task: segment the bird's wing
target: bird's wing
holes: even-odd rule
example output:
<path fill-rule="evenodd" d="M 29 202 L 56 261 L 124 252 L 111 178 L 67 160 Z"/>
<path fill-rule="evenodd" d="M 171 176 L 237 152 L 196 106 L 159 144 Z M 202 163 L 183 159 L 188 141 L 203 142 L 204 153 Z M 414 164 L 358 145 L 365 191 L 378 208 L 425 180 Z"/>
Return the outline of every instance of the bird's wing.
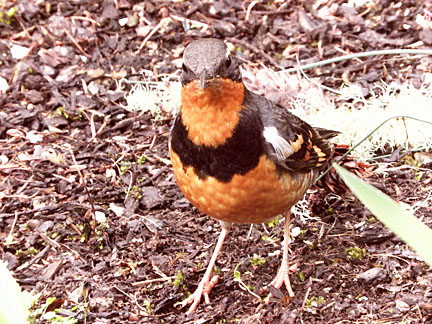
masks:
<path fill-rule="evenodd" d="M 336 135 L 338 132 L 314 128 L 282 107 L 273 102 L 252 93 L 248 93 L 248 106 L 258 107 L 264 127 L 263 136 L 266 142 L 266 148 L 268 156 L 279 166 L 290 171 L 307 172 L 313 169 L 324 167 L 334 152 L 334 147 L 327 139 Z"/>

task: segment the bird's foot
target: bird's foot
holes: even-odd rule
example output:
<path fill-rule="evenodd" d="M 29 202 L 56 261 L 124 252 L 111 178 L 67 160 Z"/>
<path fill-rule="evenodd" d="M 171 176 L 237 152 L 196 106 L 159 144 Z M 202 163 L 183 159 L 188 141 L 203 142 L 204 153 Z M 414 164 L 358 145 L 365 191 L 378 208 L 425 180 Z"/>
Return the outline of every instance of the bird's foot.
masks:
<path fill-rule="evenodd" d="M 289 275 L 290 271 L 295 272 L 297 269 L 297 264 L 292 265 L 289 269 L 288 264 L 285 264 L 287 265 L 282 264 L 275 278 L 269 285 L 274 287 L 278 289 L 282 287 L 283 283 L 288 291 L 288 295 L 291 299 L 295 296 L 292 288 L 290 282 Z M 267 305 L 270 301 L 270 299 L 274 295 L 270 292 L 266 298 L 266 301 Z"/>
<path fill-rule="evenodd" d="M 186 313 L 186 314 L 190 314 L 194 312 L 197 308 L 197 307 L 200 302 L 203 295 L 204 297 L 205 303 L 209 305 L 210 301 L 209 294 L 218 281 L 219 277 L 217 275 L 210 278 L 203 277 L 197 288 L 194 293 L 180 303 L 181 308 L 182 308 L 189 304 L 192 304 Z"/>

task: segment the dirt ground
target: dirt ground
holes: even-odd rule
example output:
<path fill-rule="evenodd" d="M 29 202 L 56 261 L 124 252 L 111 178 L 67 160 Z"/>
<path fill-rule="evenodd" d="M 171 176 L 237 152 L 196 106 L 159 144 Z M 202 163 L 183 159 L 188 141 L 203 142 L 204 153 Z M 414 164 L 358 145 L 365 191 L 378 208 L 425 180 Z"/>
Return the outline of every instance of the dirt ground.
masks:
<path fill-rule="evenodd" d="M 291 262 L 299 268 L 290 276 L 296 296 L 291 300 L 283 296 L 285 289 L 267 305 L 243 288 L 265 298 L 263 289 L 272 279 L 281 259 L 282 223 L 233 226 L 216 266 L 220 280 L 211 293 L 211 305 L 201 304 L 196 313 L 188 317 L 175 305 L 195 289 L 204 272 L 220 230 L 218 222 L 200 213 L 183 197 L 174 180 L 167 151 L 167 142 L 173 118 L 171 112 L 163 110 L 156 117 L 149 113 L 130 112 L 124 109 L 125 97 L 132 85 L 122 80 L 159 81 L 171 74 L 171 80 L 178 80 L 181 57 L 185 46 L 194 39 L 211 36 L 227 40 L 245 64 L 261 63 L 278 70 L 295 66 L 297 53 L 302 64 L 362 51 L 395 48 L 432 48 L 432 30 L 420 26 L 418 17 L 426 17 L 432 5 L 429 1 L 365 1 L 357 7 L 348 6 L 345 0 L 317 1 L 101 1 L 20 0 L 0 2 L 0 76 L 10 87 L 0 94 L 0 254 L 24 290 L 40 294 L 32 310 L 35 323 L 432 323 L 432 272 L 410 249 L 379 222 L 337 181 L 313 187 L 307 195 L 311 217 L 304 221 L 297 216 L 291 226 L 302 229 L 291 245 Z M 307 75 L 336 90 L 347 82 L 358 84 L 368 92 L 379 80 L 422 83 L 426 72 L 431 70 L 432 58 L 424 55 L 404 56 L 397 55 L 365 58 L 341 62 L 309 70 Z M 378 160 L 365 165 L 350 161 L 368 181 L 398 201 L 410 205 L 427 200 L 432 187 L 431 163 L 413 167 L 413 154 L 402 159 Z M 419 204 L 416 214 L 428 225 L 432 223 L 431 205 Z M 56 320 L 40 315 L 58 309 Z"/>

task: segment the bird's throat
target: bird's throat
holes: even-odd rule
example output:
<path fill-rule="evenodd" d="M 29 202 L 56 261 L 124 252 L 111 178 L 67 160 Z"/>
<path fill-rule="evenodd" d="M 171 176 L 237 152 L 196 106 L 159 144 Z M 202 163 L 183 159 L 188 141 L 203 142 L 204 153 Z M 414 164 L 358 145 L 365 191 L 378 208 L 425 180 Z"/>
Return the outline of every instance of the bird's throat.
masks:
<path fill-rule="evenodd" d="M 189 139 L 196 145 L 202 145 L 210 147 L 217 147 L 224 144 L 228 138 L 232 136 L 235 128 L 239 121 L 239 117 L 238 113 L 242 110 L 244 97 L 244 87 L 242 83 L 226 79 L 216 79 L 207 88 L 203 89 L 198 79 L 190 82 L 182 88 L 181 101 L 182 99 L 181 118 L 187 130 Z"/>

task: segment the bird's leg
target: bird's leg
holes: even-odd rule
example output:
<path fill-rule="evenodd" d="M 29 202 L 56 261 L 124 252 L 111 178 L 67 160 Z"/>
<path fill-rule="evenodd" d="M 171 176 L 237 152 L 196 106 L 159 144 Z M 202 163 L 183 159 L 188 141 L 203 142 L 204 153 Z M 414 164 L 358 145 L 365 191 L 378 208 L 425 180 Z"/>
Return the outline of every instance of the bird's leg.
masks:
<path fill-rule="evenodd" d="M 282 262 L 275 279 L 271 282 L 269 286 L 271 285 L 278 289 L 284 284 L 285 284 L 289 297 L 294 297 L 294 293 L 291 287 L 289 276 L 289 262 L 288 257 L 289 253 L 290 228 L 289 230 L 290 224 L 290 212 L 285 213 L 284 237 L 283 254 Z M 267 298 L 267 303 L 269 302 L 271 297 L 274 296 L 270 292 Z"/>
<path fill-rule="evenodd" d="M 215 248 L 209 264 L 206 271 L 195 292 L 188 297 L 188 298 L 181 302 L 181 308 L 188 304 L 193 303 L 192 304 L 186 314 L 189 314 L 195 311 L 203 295 L 205 300 L 206 304 L 210 303 L 209 294 L 212 289 L 218 281 L 218 276 L 214 276 L 210 281 L 212 271 L 215 265 L 216 260 L 220 252 L 227 234 L 229 230 L 229 226 L 225 226 L 223 224 L 222 230 L 220 234 Z"/>

